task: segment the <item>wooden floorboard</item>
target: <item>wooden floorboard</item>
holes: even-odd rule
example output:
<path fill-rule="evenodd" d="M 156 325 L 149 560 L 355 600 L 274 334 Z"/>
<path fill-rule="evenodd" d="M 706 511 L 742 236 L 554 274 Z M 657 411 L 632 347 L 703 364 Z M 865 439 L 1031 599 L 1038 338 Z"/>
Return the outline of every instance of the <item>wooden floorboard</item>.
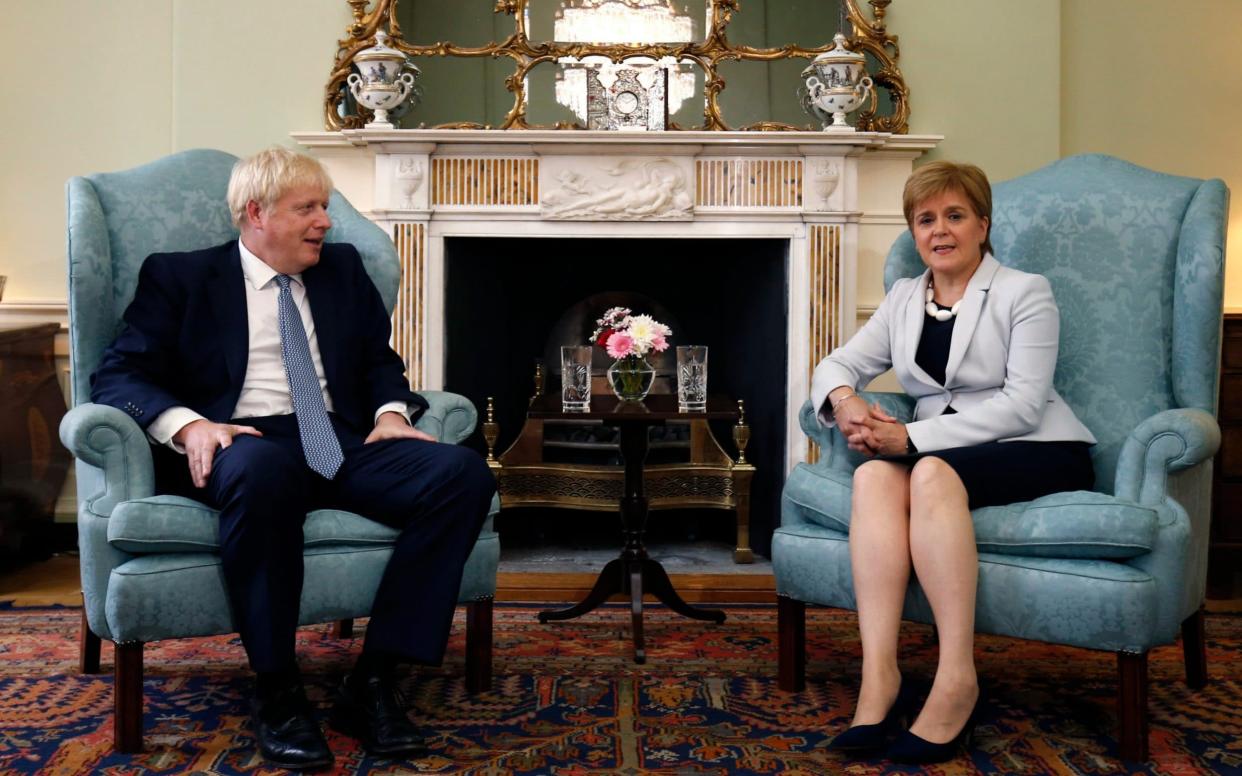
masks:
<path fill-rule="evenodd" d="M 0 602 L 11 602 L 16 606 L 81 605 L 77 557 L 61 555 L 45 562 L 28 565 L 0 576 Z M 724 603 L 767 604 L 775 602 L 775 583 L 771 574 L 670 574 L 675 588 L 690 603 Z M 585 597 L 595 579 L 594 573 L 502 572 L 498 574 L 497 600 L 504 602 L 567 603 L 578 601 Z M 1242 591 L 1233 590 L 1231 599 L 1207 600 L 1207 611 L 1213 613 L 1242 613 Z"/>
<path fill-rule="evenodd" d="M 27 565 L 9 574 L 0 575 L 0 602 L 8 601 L 20 606 L 81 605 L 78 558 L 71 556 L 57 556 L 46 562 Z M 771 573 L 754 574 L 724 573 L 710 574 L 669 574 L 675 588 L 689 603 L 772 603 L 775 599 L 775 583 Z M 596 574 L 592 572 L 502 572 L 498 574 L 497 600 L 504 602 L 571 603 L 583 599 L 594 583 Z"/>
<path fill-rule="evenodd" d="M 775 603 L 775 581 L 770 574 L 674 574 L 669 575 L 674 587 L 688 603 Z M 560 573 L 502 572 L 497 574 L 497 600 L 504 602 L 576 602 L 585 597 L 595 582 L 595 573 Z M 620 596 L 614 596 L 615 601 L 627 600 Z"/>
<path fill-rule="evenodd" d="M 79 561 L 76 555 L 57 555 L 46 561 L 27 564 L 0 575 L 0 602 L 9 602 L 16 606 L 76 606 L 82 604 L 79 571 Z"/>

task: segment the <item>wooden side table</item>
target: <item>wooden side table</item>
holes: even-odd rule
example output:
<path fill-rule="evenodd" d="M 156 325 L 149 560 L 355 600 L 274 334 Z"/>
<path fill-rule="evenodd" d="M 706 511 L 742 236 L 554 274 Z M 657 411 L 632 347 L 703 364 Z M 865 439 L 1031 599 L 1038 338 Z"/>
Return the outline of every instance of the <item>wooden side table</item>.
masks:
<path fill-rule="evenodd" d="M 58 428 L 66 409 L 55 368 L 54 339 L 60 324 L 0 325 L 0 562 L 29 556 L 30 547 L 48 538 L 54 515 L 54 507 L 65 481 L 70 460 L 69 452 L 59 443 Z"/>
<path fill-rule="evenodd" d="M 739 411 L 733 402 L 721 396 L 709 396 L 705 412 L 687 413 L 678 411 L 676 397 L 671 395 L 652 395 L 642 402 L 622 402 L 611 396 L 594 395 L 588 412 L 563 413 L 559 395 L 541 394 L 532 401 L 527 417 L 535 420 L 571 418 L 585 420 L 598 420 L 617 426 L 620 432 L 620 449 L 624 464 L 624 482 L 618 504 L 623 526 L 624 545 L 619 556 L 606 564 L 584 601 L 565 609 L 541 611 L 538 615 L 540 622 L 571 619 L 595 609 L 616 593 L 630 596 L 635 663 L 644 663 L 646 658 L 643 631 L 643 594 L 650 594 L 677 613 L 690 618 L 720 623 L 725 619 L 724 611 L 692 607 L 678 595 L 662 565 L 647 554 L 644 538 L 649 505 L 644 488 L 644 465 L 648 448 L 648 429 L 671 420 L 739 420 Z"/>

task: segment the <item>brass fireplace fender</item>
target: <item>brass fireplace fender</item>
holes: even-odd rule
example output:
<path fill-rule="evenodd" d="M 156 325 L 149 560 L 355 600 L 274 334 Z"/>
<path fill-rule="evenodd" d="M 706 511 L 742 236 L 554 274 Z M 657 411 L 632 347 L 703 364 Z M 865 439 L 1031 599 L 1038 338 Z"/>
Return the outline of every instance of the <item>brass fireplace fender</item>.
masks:
<path fill-rule="evenodd" d="M 516 440 L 498 459 L 494 452 L 500 428 L 494 417 L 494 399 L 488 396 L 483 432 L 487 448 L 487 461 L 497 481 L 502 507 L 543 507 L 615 512 L 623 491 L 624 467 L 618 466 L 543 462 L 543 420 L 527 418 Z M 732 433 L 740 455 L 736 461 L 721 448 L 704 419 L 691 419 L 690 462 L 644 466 L 644 491 L 651 511 L 681 508 L 705 508 L 735 511 L 736 515 L 735 563 L 744 564 L 755 561 L 749 534 L 750 494 L 755 467 L 744 459 L 750 433 L 742 404 L 739 400 L 740 415 Z M 541 380 L 537 377 L 537 391 L 541 391 Z"/>
<path fill-rule="evenodd" d="M 696 62 L 704 71 L 704 126 L 687 128 L 670 121 L 669 129 L 795 131 L 810 128 L 769 121 L 733 128 L 725 124 L 717 98 L 726 85 L 717 68 L 720 62 L 732 60 L 770 61 L 792 58 L 811 58 L 833 47 L 830 43 L 812 49 L 791 45 L 773 48 L 757 48 L 729 43 L 726 27 L 740 7 L 740 0 L 711 0 L 711 27 L 703 41 L 674 45 L 663 44 L 637 45 L 531 42 L 525 29 L 524 12 L 528 0 L 496 0 L 495 12 L 512 16 L 515 30 L 506 40 L 476 47 L 462 47 L 446 40 L 422 46 L 404 41 L 396 13 L 398 0 L 376 0 L 373 8 L 366 10 L 372 0 L 347 0 L 355 20 L 346 28 L 346 37 L 340 40 L 333 68 L 325 88 L 324 109 L 325 126 L 329 130 L 359 129 L 373 116 L 370 110 L 358 105 L 359 115 L 339 115 L 354 54 L 374 44 L 376 30 L 387 29 L 390 45 L 408 55 L 511 58 L 516 70 L 505 79 L 506 88 L 514 95 L 514 104 L 497 129 L 585 129 L 578 122 L 559 122 L 554 125 L 533 125 L 526 121 L 525 77 L 534 66 L 563 57 L 605 56 L 616 62 L 635 57 L 669 57 Z M 898 64 L 899 52 L 897 37 L 886 31 L 885 14 L 892 0 L 868 0 L 874 18 L 869 18 L 860 8 L 860 0 L 843 0 L 852 30 L 848 47 L 872 55 L 879 67 L 870 74 L 876 85 L 888 90 L 893 113 L 878 117 L 876 99 L 857 115 L 857 129 L 907 134 L 910 111 L 908 89 Z M 493 127 L 472 122 L 437 124 L 438 129 L 489 129 Z"/>

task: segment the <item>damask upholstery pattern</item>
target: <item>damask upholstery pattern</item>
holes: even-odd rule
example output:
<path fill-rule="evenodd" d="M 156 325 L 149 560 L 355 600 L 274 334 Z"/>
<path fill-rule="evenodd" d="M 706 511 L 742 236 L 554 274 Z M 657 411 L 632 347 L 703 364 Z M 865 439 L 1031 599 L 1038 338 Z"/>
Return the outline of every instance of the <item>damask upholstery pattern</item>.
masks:
<path fill-rule="evenodd" d="M 125 413 L 110 407 L 88 404 L 90 375 L 119 328 L 121 316 L 133 296 L 141 263 L 152 253 L 204 248 L 237 238 L 224 198 L 235 157 L 221 151 L 192 149 L 131 170 L 72 179 L 67 183 L 71 361 L 75 405 L 61 425 L 61 440 L 78 457 L 79 542 L 86 613 L 92 632 L 106 639 L 140 641 L 233 631 L 218 555 L 218 524 L 214 510 L 190 500 L 155 495 L 150 450 L 145 434 Z M 395 537 L 393 530 L 350 513 L 322 510 L 311 515 L 304 530 L 307 542 L 302 618 L 306 623 L 366 615 Z M 394 306 L 401 270 L 392 240 L 333 191 L 328 210 L 334 224 L 326 239 L 354 243 L 387 308 Z M 427 391 L 429 407 L 416 426 L 446 443 L 459 443 L 473 431 L 478 413 L 469 401 L 452 393 Z M 489 517 L 464 571 L 460 601 L 490 600 L 495 590 L 500 544 Z"/>
<path fill-rule="evenodd" d="M 1176 639 L 1180 625 L 1200 609 L 1205 589 L 1212 458 L 1221 435 L 1215 419 L 1228 196 L 1223 182 L 1164 175 L 1105 155 L 1069 157 L 1028 175 L 995 185 L 991 239 L 998 262 L 1048 277 L 1060 311 L 1061 335 L 1054 387 L 1099 440 L 1091 451 L 1096 474 L 1095 491 L 1053 494 L 1027 503 L 977 510 L 973 514 L 980 551 L 976 628 L 986 632 L 1136 655 Z M 808 401 L 800 412 L 800 425 L 824 453 L 815 465 L 798 465 L 785 483 L 781 525 L 773 538 L 773 569 L 783 599 L 854 609 L 847 534 L 853 470 L 861 461 L 835 430 L 822 427 Z M 925 271 L 908 232 L 894 243 L 885 265 L 884 286 Z M 914 579 L 906 596 L 905 617 L 931 622 L 931 609 Z M 909 419 L 913 402 L 906 396 L 867 394 L 900 420 Z"/>
<path fill-rule="evenodd" d="M 1099 489 L 1112 492 L 1117 458 L 1129 430 L 1157 412 L 1175 406 L 1215 411 L 1215 358 L 1219 351 L 1219 333 L 1210 318 L 1223 294 L 1223 245 L 1201 237 L 1205 227 L 1222 222 L 1227 203 L 1222 184 L 1153 172 L 1104 155 L 1085 155 L 1068 159 L 1012 181 L 995 184 L 991 239 L 999 262 L 1048 277 L 1061 313 L 1061 343 L 1054 386 L 1100 441 L 1092 450 Z M 900 277 L 916 276 L 924 270 L 908 232 L 893 245 L 885 270 L 886 289 Z M 1217 300 L 1217 304 L 1193 305 L 1187 298 Z M 1175 324 L 1179 327 L 1178 348 L 1173 348 Z"/>

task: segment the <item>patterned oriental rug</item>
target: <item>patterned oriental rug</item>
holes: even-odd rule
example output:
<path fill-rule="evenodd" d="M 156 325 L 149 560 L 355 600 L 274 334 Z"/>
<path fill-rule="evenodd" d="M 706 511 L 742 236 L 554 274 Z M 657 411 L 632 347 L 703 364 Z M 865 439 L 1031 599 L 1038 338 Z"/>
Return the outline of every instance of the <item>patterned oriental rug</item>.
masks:
<path fill-rule="evenodd" d="M 394 763 L 367 757 L 353 740 L 328 731 L 338 773 L 587 776 L 593 774 L 863 774 L 895 771 L 884 761 L 849 762 L 826 750 L 824 743 L 850 721 L 859 664 L 855 617 L 851 612 L 808 609 L 809 689 L 794 695 L 776 689 L 775 608 L 727 606 L 728 620 L 721 626 L 689 621 L 658 607 L 647 612 L 648 665 L 636 666 L 629 660 L 628 609 L 609 606 L 573 622 L 538 625 L 535 606 L 497 606 L 494 690 L 474 697 L 465 692 L 462 677 L 463 631 L 459 622 L 443 669 L 416 671 L 404 687 L 433 743 L 430 757 Z M 177 640 L 150 645 L 146 652 L 145 753 L 133 757 L 111 751 L 111 677 L 76 675 L 78 609 L 0 609 L 0 773 L 86 774 L 267 774 L 277 772 L 257 759 L 247 717 L 249 680 L 240 643 L 229 637 Z M 1242 773 L 1242 615 L 1207 616 L 1210 682 L 1201 692 L 1185 688 L 1180 646 L 1157 649 L 1150 655 L 1151 762 L 1129 767 L 1115 759 L 1115 658 L 1111 655 L 989 636 L 980 637 L 976 655 L 989 693 L 972 752 L 926 773 L 1107 774 Z M 361 640 L 333 640 L 325 626 L 300 630 L 300 654 L 311 700 L 326 716 L 333 688 L 360 648 Z M 930 627 L 907 624 L 903 628 L 906 673 L 931 678 L 936 652 Z M 111 647 L 104 643 L 105 672 L 111 669 Z"/>

